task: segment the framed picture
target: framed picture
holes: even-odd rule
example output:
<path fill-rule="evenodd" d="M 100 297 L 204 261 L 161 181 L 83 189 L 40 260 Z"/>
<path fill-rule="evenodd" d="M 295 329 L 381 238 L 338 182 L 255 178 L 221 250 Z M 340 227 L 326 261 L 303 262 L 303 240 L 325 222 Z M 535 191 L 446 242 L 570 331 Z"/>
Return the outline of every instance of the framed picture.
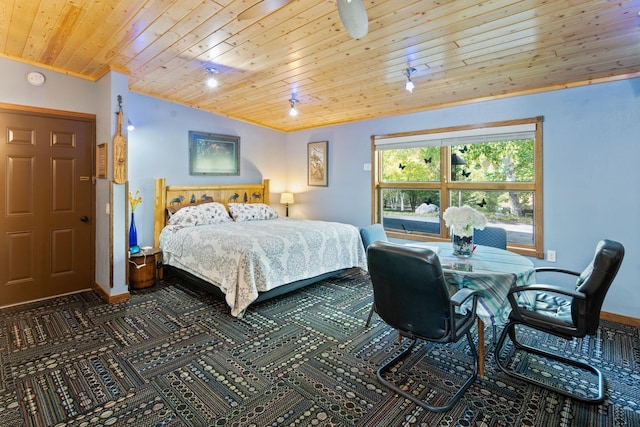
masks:
<path fill-rule="evenodd" d="M 189 171 L 190 175 L 240 175 L 240 137 L 236 136 L 209 133 L 194 131 L 189 131 Z"/>
<path fill-rule="evenodd" d="M 308 144 L 308 186 L 328 186 L 328 141 L 322 141 L 320 142 L 313 142 Z"/>
<path fill-rule="evenodd" d="M 96 159 L 96 174 L 97 178 L 103 179 L 107 178 L 108 161 L 107 150 L 107 143 L 97 144 Z"/>

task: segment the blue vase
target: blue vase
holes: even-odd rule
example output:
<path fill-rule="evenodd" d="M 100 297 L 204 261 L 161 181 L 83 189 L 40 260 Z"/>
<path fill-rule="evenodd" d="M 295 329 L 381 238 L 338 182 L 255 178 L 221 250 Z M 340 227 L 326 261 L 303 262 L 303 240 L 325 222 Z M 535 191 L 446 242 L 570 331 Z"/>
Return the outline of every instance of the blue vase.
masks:
<path fill-rule="evenodd" d="M 135 222 L 134 212 L 131 213 L 131 218 L 129 232 L 129 248 L 133 247 L 138 246 L 137 241 L 137 232 Z"/>

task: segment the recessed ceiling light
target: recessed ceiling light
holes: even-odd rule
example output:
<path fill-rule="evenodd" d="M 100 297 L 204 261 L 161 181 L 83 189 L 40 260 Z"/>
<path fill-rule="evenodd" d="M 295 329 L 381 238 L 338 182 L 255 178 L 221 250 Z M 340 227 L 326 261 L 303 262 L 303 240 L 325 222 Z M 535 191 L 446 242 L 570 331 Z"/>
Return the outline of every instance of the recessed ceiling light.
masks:
<path fill-rule="evenodd" d="M 207 72 L 209 76 L 207 80 L 207 84 L 210 88 L 214 88 L 218 86 L 218 82 L 214 75 L 218 73 L 218 71 L 216 68 L 208 67 L 210 68 L 206 68 L 206 72 Z"/>

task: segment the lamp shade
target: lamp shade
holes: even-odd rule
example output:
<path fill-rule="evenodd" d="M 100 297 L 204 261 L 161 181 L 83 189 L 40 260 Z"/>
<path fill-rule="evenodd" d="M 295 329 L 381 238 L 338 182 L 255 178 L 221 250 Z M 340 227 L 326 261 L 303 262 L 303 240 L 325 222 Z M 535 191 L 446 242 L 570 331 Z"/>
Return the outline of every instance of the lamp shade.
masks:
<path fill-rule="evenodd" d="M 294 197 L 293 193 L 285 192 L 286 193 L 281 193 L 280 203 L 283 204 L 293 204 L 294 202 Z"/>

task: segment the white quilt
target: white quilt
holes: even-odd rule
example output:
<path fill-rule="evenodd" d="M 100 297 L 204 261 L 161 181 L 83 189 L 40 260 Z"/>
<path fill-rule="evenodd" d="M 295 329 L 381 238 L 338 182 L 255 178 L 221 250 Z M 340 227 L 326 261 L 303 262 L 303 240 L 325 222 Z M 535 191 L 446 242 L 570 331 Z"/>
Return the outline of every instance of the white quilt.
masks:
<path fill-rule="evenodd" d="M 258 292 L 266 291 L 288 283 L 313 277 L 332 271 L 355 267 L 366 270 L 366 256 L 358 230 L 355 226 L 343 223 L 290 219 L 239 222 L 211 225 L 187 226 L 166 226 L 160 236 L 160 246 L 163 252 L 163 262 L 186 271 L 219 287 L 224 293 L 233 316 L 239 316 L 258 296 Z"/>

